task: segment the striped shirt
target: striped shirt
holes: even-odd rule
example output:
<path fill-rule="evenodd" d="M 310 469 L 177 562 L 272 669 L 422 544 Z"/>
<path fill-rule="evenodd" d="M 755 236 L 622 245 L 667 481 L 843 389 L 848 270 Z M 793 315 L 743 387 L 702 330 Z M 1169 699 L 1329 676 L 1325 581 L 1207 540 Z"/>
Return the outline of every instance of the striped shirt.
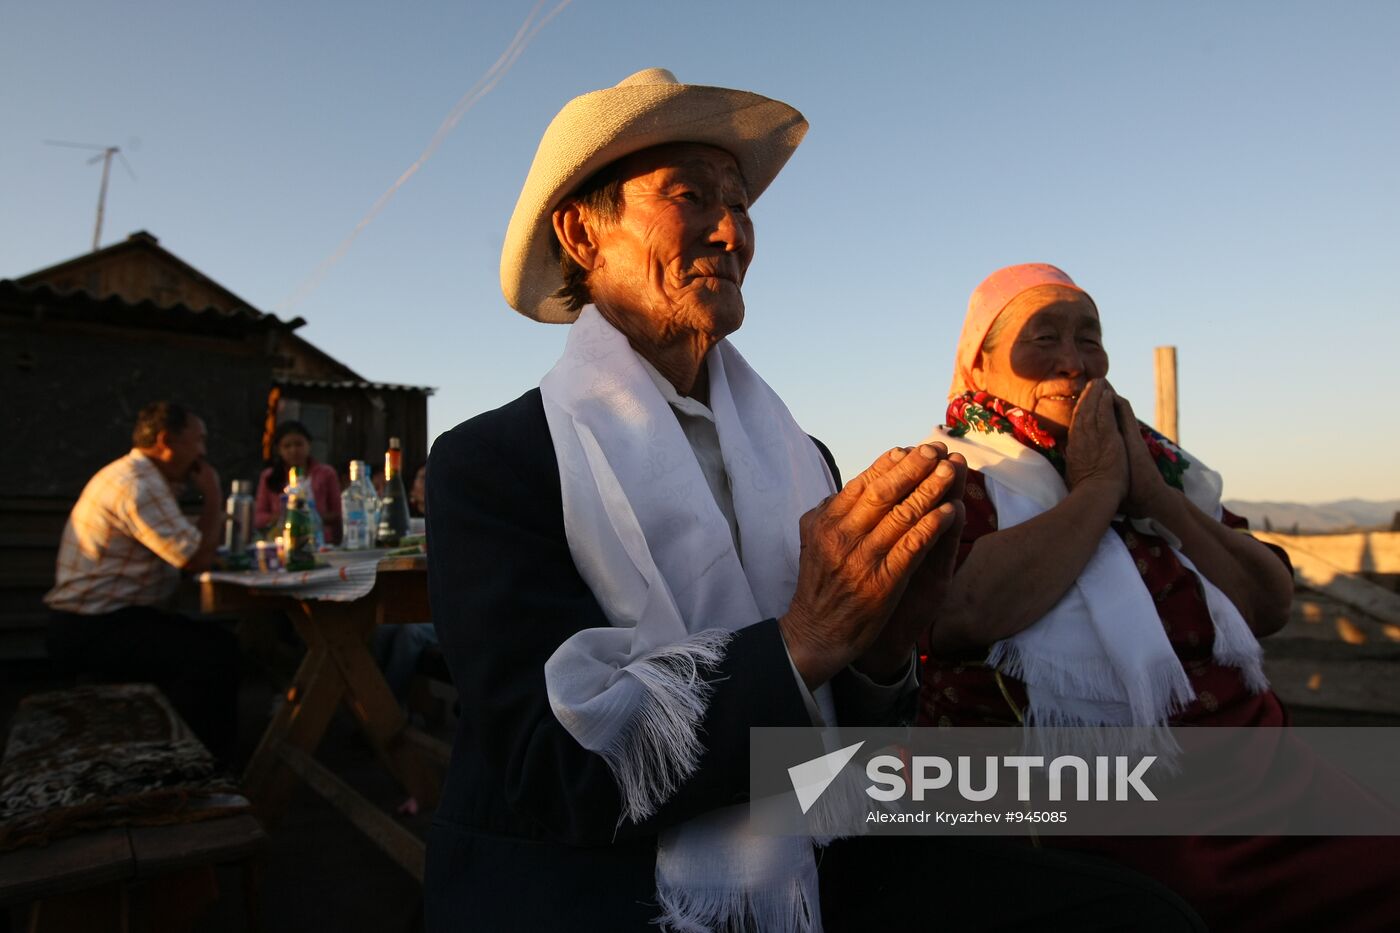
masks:
<path fill-rule="evenodd" d="M 129 454 L 104 467 L 87 484 L 72 511 L 64 530 L 56 567 L 56 584 L 44 599 L 52 609 L 87 615 L 102 614 L 129 606 L 161 604 L 175 592 L 181 568 L 200 547 L 200 530 L 180 512 L 171 484 L 153 461 L 134 448 Z"/>

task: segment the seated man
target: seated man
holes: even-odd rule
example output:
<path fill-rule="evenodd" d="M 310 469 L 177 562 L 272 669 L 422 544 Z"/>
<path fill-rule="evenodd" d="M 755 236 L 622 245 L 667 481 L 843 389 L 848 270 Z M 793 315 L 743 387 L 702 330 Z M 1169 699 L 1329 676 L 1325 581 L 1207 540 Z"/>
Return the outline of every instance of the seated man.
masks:
<path fill-rule="evenodd" d="M 234 636 L 215 624 L 183 616 L 163 608 L 175 591 L 181 571 L 196 573 L 211 567 L 223 522 L 220 479 L 214 468 L 204 461 L 206 430 L 203 420 L 177 403 L 160 401 L 141 409 L 133 434 L 133 450 L 100 470 L 86 485 L 65 525 L 57 562 L 55 587 L 44 598 L 52 611 L 47 640 L 50 657 L 62 668 L 108 680 L 155 682 L 221 763 L 232 757 L 236 739 L 237 644 Z M 188 480 L 204 497 L 198 526 L 182 515 L 176 500 L 177 489 Z"/>

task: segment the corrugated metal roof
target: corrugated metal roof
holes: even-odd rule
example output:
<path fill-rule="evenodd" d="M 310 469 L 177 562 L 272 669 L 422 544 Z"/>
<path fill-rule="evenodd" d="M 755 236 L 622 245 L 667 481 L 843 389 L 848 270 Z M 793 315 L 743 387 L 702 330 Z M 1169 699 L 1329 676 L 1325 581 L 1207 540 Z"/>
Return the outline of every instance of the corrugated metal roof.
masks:
<path fill-rule="evenodd" d="M 276 385 L 290 387 L 387 391 L 397 391 L 416 392 L 428 395 L 435 395 L 436 387 L 419 386 L 349 380 L 325 380 L 286 377 L 273 380 Z"/>
<path fill-rule="evenodd" d="M 226 311 L 210 307 L 196 309 L 180 304 L 165 306 L 150 300 L 130 302 L 116 295 L 98 297 L 82 289 L 58 290 L 44 282 L 27 286 L 11 279 L 0 279 L 0 313 L 38 317 L 56 314 L 64 319 L 116 325 L 134 325 L 166 330 L 212 332 L 235 334 L 273 330 L 292 331 L 306 323 L 299 317 L 288 321 L 248 308 Z"/>

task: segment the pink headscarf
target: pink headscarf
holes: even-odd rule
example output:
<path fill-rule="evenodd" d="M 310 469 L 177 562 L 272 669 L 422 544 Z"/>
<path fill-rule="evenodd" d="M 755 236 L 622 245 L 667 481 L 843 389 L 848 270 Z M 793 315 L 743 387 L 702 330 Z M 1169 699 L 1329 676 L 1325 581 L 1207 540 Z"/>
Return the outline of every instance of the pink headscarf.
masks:
<path fill-rule="evenodd" d="M 1043 285 L 1059 285 L 1083 292 L 1066 273 L 1054 266 L 1042 263 L 1028 263 L 1005 267 L 989 275 L 975 290 L 970 299 L 955 358 L 954 373 L 949 395 L 951 399 L 975 387 L 972 380 L 972 371 L 987 335 L 997 318 L 1012 300 L 1026 290 Z"/>

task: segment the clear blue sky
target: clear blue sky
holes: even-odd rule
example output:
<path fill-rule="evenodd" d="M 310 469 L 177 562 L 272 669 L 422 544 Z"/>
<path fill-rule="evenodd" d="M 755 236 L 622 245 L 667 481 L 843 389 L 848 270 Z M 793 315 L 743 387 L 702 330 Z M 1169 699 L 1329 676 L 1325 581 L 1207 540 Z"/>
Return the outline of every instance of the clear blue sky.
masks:
<path fill-rule="evenodd" d="M 434 434 L 533 387 L 561 351 L 566 329 L 532 323 L 506 308 L 496 275 L 502 234 L 542 130 L 565 100 L 649 66 L 671 67 L 683 81 L 754 89 L 797 105 L 813 125 L 803 146 L 754 211 L 759 249 L 746 286 L 748 319 L 735 342 L 851 475 L 891 444 L 916 442 L 942 414 L 953 348 L 969 292 L 986 273 L 1011 262 L 1046 261 L 1062 266 L 1095 296 L 1104 319 L 1114 384 L 1151 418 L 1153 345 L 1179 346 L 1182 443 L 1225 474 L 1228 497 L 1303 501 L 1400 497 L 1400 435 L 1394 414 L 1400 371 L 1400 3 L 1140 2 L 788 3 L 575 0 L 549 24 L 311 293 L 289 310 L 284 305 L 423 149 L 454 105 L 501 54 L 532 7 L 528 0 L 465 3 L 255 2 L 249 3 L 2 0 L 0 21 L 0 277 L 15 277 L 89 248 L 99 175 L 81 151 L 43 146 L 45 138 L 123 145 L 139 179 L 114 169 L 103 243 L 146 228 L 173 252 L 264 310 L 307 317 L 303 335 L 373 379 L 438 386 L 429 411 Z"/>

